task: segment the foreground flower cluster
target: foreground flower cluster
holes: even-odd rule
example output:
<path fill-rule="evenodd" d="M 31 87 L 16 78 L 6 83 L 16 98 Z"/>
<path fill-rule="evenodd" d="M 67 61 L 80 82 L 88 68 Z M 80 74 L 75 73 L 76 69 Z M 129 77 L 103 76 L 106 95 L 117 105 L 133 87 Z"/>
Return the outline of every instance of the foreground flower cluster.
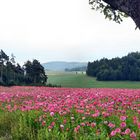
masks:
<path fill-rule="evenodd" d="M 26 139 L 89 139 L 96 140 L 100 139 L 107 140 L 111 139 L 114 140 L 125 139 L 140 140 L 140 90 L 118 89 L 84 89 L 76 88 L 78 89 L 66 88 L 57 88 L 35 87 L 16 87 L 8 88 L 0 87 L 0 108 L 1 112 L 12 114 L 14 117 L 15 113 L 18 117 L 17 121 L 19 124 L 13 128 L 10 128 L 9 133 L 10 131 L 11 138 L 20 139 L 24 134 L 24 139 L 27 134 L 25 129 L 25 125 L 32 135 L 28 135 Z M 15 132 L 18 128 L 18 133 L 16 136 Z M 23 133 L 25 130 L 25 134 Z"/>

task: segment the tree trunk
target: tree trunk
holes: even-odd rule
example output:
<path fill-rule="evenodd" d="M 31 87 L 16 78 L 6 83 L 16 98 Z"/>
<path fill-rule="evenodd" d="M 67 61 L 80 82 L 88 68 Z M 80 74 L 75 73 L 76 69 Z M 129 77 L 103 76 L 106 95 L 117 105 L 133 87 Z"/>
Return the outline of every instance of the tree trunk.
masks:
<path fill-rule="evenodd" d="M 132 18 L 138 28 L 140 29 L 140 0 L 102 0 L 105 2 L 110 5 L 113 9 L 118 10 L 125 13 Z"/>

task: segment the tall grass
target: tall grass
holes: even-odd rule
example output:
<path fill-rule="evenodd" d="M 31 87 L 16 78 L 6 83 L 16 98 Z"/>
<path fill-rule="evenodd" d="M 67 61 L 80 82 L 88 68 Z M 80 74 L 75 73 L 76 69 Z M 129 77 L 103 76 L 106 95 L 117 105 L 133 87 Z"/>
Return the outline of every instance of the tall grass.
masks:
<path fill-rule="evenodd" d="M 44 115 L 42 111 L 31 111 L 23 112 L 19 111 L 13 112 L 2 112 L 1 110 L 0 117 L 0 140 L 121 140 L 125 139 L 130 140 L 130 137 L 126 135 L 122 137 L 122 135 L 118 134 L 117 133 L 115 137 L 110 137 L 109 133 L 110 134 L 112 130 L 104 123 L 107 122 L 114 122 L 115 125 L 119 127 L 120 122 L 119 118 L 114 115 L 107 118 L 106 119 L 101 116 L 94 118 L 90 116 L 85 118 L 82 114 L 76 113 L 74 109 L 73 109 L 70 114 L 62 115 L 56 113 L 54 116 L 50 116 L 50 114 L 46 113 Z M 132 125 L 133 123 L 131 119 L 127 119 L 127 126 L 132 130 L 130 131 L 135 131 L 140 137 L 140 130 L 138 130 L 136 126 Z M 133 113 L 132 112 L 128 112 L 128 116 L 129 116 Z M 53 126 L 52 122 L 56 122 Z M 68 121 L 65 124 L 64 120 Z M 45 122 L 44 124 L 42 123 Z"/>

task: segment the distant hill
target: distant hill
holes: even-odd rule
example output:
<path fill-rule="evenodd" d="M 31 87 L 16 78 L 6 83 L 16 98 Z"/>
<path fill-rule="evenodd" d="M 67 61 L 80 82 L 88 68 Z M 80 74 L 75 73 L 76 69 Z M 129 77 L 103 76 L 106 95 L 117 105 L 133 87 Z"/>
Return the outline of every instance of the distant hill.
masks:
<path fill-rule="evenodd" d="M 66 68 L 65 70 L 66 72 L 79 71 L 86 71 L 87 70 L 87 66 L 83 66 L 81 67 L 82 66 L 73 68 L 70 69 Z"/>
<path fill-rule="evenodd" d="M 46 70 L 59 71 L 65 71 L 65 69 L 71 69 L 79 67 L 83 67 L 87 66 L 87 62 L 72 62 L 58 61 L 54 61 L 50 62 L 44 63 L 42 65 Z"/>

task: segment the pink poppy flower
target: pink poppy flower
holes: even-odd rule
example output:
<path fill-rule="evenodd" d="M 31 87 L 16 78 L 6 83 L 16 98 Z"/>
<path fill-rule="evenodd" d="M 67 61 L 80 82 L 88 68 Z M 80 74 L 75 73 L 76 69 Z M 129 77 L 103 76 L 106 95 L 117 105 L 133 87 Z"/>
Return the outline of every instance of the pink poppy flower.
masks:
<path fill-rule="evenodd" d="M 50 112 L 50 116 L 54 116 L 54 112 Z"/>
<path fill-rule="evenodd" d="M 115 129 L 116 133 L 121 133 L 121 129 L 119 128 L 117 128 Z"/>
<path fill-rule="evenodd" d="M 133 131 L 130 135 L 131 138 L 136 138 L 136 133 L 134 132 Z"/>
<path fill-rule="evenodd" d="M 107 125 L 111 128 L 114 128 L 115 126 L 115 124 L 111 123 L 110 123 Z"/>
<path fill-rule="evenodd" d="M 114 131 L 111 131 L 110 135 L 113 136 L 117 135 L 116 134 L 116 131 L 112 130 Z"/>
<path fill-rule="evenodd" d="M 124 122 L 123 121 L 120 125 L 121 128 L 125 128 L 126 127 L 126 123 Z"/>
<path fill-rule="evenodd" d="M 121 116 L 120 119 L 121 121 L 125 121 L 127 117 L 125 116 Z"/>
<path fill-rule="evenodd" d="M 127 135 L 130 134 L 131 131 L 128 127 L 125 131 L 126 136 Z"/>

